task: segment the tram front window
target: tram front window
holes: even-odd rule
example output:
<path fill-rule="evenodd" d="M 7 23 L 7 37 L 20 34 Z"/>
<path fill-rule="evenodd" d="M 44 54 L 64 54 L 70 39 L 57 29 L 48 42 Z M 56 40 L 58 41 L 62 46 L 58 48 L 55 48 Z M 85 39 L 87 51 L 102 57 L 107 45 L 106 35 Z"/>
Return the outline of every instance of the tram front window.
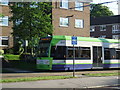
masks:
<path fill-rule="evenodd" d="M 39 55 L 37 56 L 44 57 L 48 57 L 49 50 L 50 44 L 51 43 L 40 43 L 39 48 Z"/>

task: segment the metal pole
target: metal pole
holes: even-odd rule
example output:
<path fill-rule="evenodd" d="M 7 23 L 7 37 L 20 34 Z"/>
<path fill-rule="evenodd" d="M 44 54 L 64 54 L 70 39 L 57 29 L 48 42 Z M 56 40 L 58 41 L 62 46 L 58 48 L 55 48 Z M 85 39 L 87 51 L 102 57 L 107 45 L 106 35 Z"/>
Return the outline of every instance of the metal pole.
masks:
<path fill-rule="evenodd" d="M 118 39 L 118 48 L 120 48 L 120 42 L 119 44 L 120 40 L 120 34 L 119 32 Z"/>
<path fill-rule="evenodd" d="M 97 68 L 98 66 L 98 61 L 99 57 L 98 52 L 98 46 L 97 49 Z"/>
<path fill-rule="evenodd" d="M 27 53 L 27 50 L 28 42 L 29 41 L 25 40 L 25 53 Z M 25 60 L 27 60 L 27 54 L 25 54 Z"/>
<path fill-rule="evenodd" d="M 73 44 L 73 77 L 75 77 L 75 48 Z"/>

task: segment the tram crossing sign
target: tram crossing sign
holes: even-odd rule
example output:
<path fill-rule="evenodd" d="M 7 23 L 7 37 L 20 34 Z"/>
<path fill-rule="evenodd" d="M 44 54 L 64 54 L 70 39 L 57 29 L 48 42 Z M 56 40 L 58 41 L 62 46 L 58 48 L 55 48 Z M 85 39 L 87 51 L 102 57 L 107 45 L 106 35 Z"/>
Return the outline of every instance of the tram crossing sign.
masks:
<path fill-rule="evenodd" d="M 77 37 L 73 36 L 72 37 L 72 45 L 77 45 Z"/>

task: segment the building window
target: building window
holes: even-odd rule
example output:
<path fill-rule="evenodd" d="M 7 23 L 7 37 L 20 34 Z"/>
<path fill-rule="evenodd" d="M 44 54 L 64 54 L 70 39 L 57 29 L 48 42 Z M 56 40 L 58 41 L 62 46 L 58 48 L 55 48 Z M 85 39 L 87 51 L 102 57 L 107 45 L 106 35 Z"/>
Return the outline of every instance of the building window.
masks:
<path fill-rule="evenodd" d="M 68 9 L 68 4 L 69 4 L 68 0 L 61 0 L 60 4 L 60 8 L 63 8 Z"/>
<path fill-rule="evenodd" d="M 8 37 L 0 37 L 0 46 L 8 46 Z"/>
<path fill-rule="evenodd" d="M 75 19 L 75 27 L 78 28 L 83 28 L 84 26 L 84 21 L 80 19 Z"/>
<path fill-rule="evenodd" d="M 91 26 L 90 28 L 90 32 L 94 32 L 95 30 L 95 26 Z"/>
<path fill-rule="evenodd" d="M 8 16 L 3 16 L 5 17 L 0 17 L 0 26 L 8 26 Z"/>
<path fill-rule="evenodd" d="M 8 5 L 8 0 L 0 0 L 0 5 Z"/>
<path fill-rule="evenodd" d="M 60 26 L 63 26 L 68 27 L 69 23 L 69 19 L 68 18 L 64 18 L 60 17 Z"/>
<path fill-rule="evenodd" d="M 75 4 L 75 10 L 82 11 L 83 11 L 83 3 L 76 1 Z"/>
<path fill-rule="evenodd" d="M 113 35 L 112 38 L 115 39 L 119 39 L 119 35 Z"/>
<path fill-rule="evenodd" d="M 100 31 L 106 31 L 106 25 L 101 25 L 100 27 Z"/>
<path fill-rule="evenodd" d="M 98 38 L 106 38 L 106 35 L 102 35 Z"/>
<path fill-rule="evenodd" d="M 120 33 L 120 25 L 113 25 L 112 28 L 112 33 Z"/>

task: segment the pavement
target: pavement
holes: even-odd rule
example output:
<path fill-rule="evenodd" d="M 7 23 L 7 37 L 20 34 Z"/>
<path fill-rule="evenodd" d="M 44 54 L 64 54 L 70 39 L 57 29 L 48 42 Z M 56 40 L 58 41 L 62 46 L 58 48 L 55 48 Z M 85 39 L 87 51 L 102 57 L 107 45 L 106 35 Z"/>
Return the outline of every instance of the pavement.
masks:
<path fill-rule="evenodd" d="M 117 85 L 118 87 L 119 81 L 118 83 L 119 79 L 118 76 L 108 76 L 104 77 L 84 77 L 67 79 L 51 80 L 46 80 L 34 81 L 24 82 L 8 83 L 4 83 L 2 84 L 2 88 L 22 88 L 20 89 L 25 88 L 54 88 L 52 89 L 59 88 L 80 88 L 84 89 L 93 88 L 100 88 L 105 87 L 111 90 L 109 87 L 109 86 L 113 86 Z M 120 89 L 120 88 L 116 87 L 115 88 L 114 86 L 115 90 L 117 89 Z M 72 89 L 75 90 L 77 89 Z"/>

